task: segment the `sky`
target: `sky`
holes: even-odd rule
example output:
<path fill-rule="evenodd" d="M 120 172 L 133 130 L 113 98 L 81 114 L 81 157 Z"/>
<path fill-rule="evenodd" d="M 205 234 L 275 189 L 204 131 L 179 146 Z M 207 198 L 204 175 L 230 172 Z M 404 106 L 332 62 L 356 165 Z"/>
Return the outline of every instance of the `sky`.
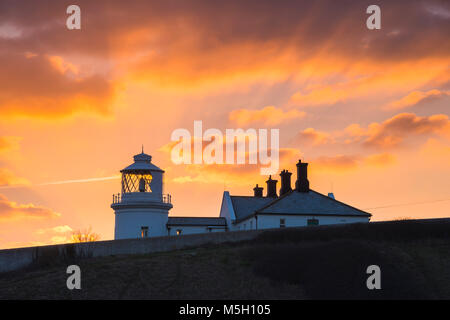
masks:
<path fill-rule="evenodd" d="M 256 183 L 264 186 L 268 176 L 261 176 L 259 165 L 174 164 L 171 158 L 171 133 L 182 127 L 193 133 L 194 120 L 201 120 L 204 129 L 280 129 L 280 168 L 295 172 L 298 159 L 308 162 L 310 187 L 321 193 L 333 192 L 337 199 L 372 213 L 372 221 L 412 218 L 448 217 L 450 213 L 450 37 L 450 2 L 441 0 L 352 1 L 348 0 L 290 1 L 253 0 L 243 1 L 62 1 L 0 1 L 0 249 L 67 242 L 74 230 L 90 228 L 104 240 L 113 239 L 115 214 L 111 208 L 112 194 L 120 192 L 119 171 L 130 164 L 143 145 L 155 164 L 165 170 L 165 192 L 170 193 L 174 207 L 170 216 L 218 216 L 223 191 L 228 190 L 233 195 L 252 195 Z M 366 27 L 367 7 L 376 3 L 381 9 L 381 30 L 370 30 Z M 66 7 L 75 3 L 81 8 L 81 30 L 68 30 Z"/>

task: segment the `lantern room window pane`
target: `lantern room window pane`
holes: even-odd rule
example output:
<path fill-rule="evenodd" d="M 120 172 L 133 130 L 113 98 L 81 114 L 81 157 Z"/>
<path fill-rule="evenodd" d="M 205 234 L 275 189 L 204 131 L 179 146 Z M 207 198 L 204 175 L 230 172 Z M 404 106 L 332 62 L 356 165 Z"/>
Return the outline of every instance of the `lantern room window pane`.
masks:
<path fill-rule="evenodd" d="M 150 189 L 150 184 L 152 180 L 152 175 L 147 172 L 128 172 L 122 174 L 122 185 L 123 191 L 124 193 L 135 192 L 139 192 L 139 184 L 142 178 L 145 182 L 145 192 L 152 192 L 151 187 Z"/>

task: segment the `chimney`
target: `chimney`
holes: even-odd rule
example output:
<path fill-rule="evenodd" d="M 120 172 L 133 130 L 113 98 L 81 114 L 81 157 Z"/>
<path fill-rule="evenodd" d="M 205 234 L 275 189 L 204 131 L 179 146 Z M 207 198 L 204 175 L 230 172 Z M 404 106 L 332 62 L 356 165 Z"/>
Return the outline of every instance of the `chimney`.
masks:
<path fill-rule="evenodd" d="M 253 187 L 254 193 L 254 197 L 263 197 L 263 187 L 259 187 L 257 183 L 254 189 Z"/>
<path fill-rule="evenodd" d="M 293 174 L 286 170 L 284 170 L 280 172 L 281 182 L 280 196 L 284 195 L 286 193 L 291 191 L 292 190 L 291 185 L 291 175 Z"/>
<path fill-rule="evenodd" d="M 309 182 L 307 178 L 307 169 L 308 163 L 302 163 L 300 159 L 299 162 L 296 164 L 297 168 L 297 173 L 296 190 L 299 192 L 308 192 L 309 190 Z"/>
<path fill-rule="evenodd" d="M 267 185 L 267 197 L 277 197 L 277 193 L 276 188 L 277 180 L 272 180 L 271 176 L 268 177 L 270 178 L 266 181 Z"/>

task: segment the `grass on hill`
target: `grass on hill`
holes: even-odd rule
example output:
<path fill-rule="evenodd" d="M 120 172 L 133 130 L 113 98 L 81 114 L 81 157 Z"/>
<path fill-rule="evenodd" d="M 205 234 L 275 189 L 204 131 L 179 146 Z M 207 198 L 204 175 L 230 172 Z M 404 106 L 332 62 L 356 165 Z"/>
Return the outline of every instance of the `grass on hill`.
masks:
<path fill-rule="evenodd" d="M 66 268 L 69 262 L 51 261 L 22 270 L 0 274 L 0 299 L 314 299 L 450 299 L 450 224 L 448 220 L 437 220 L 432 222 L 408 221 L 348 225 L 344 226 L 285 229 L 265 232 L 254 240 L 239 243 L 215 245 L 157 254 L 120 256 L 85 259 L 73 262 L 79 265 L 82 273 L 81 280 L 82 289 L 70 291 L 66 287 Z M 368 290 L 366 286 L 366 267 L 373 264 L 381 267 L 381 290 Z"/>

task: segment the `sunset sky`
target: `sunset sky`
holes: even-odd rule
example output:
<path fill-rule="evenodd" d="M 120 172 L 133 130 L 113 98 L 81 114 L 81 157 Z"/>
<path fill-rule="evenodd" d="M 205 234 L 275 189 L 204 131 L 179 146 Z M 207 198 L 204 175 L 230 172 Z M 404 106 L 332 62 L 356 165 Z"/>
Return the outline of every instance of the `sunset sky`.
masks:
<path fill-rule="evenodd" d="M 265 185 L 266 176 L 260 176 L 259 165 L 174 165 L 170 159 L 171 132 L 180 127 L 193 132 L 193 120 L 202 120 L 204 129 L 211 128 L 276 128 L 280 130 L 280 168 L 296 172 L 295 164 L 300 158 L 309 163 L 310 188 L 322 193 L 334 192 L 336 199 L 373 213 L 372 221 L 411 218 L 450 217 L 450 2 L 443 0 L 335 1 L 275 1 L 271 0 L 221 1 L 79 1 L 0 1 L 0 249 L 67 242 L 72 230 L 90 227 L 105 240 L 114 238 L 114 214 L 111 208 L 112 194 L 120 191 L 119 170 L 130 164 L 143 145 L 155 164 L 165 170 L 165 192 L 171 194 L 174 207 L 169 214 L 183 216 L 218 216 L 223 190 L 238 195 L 251 195 L 255 184 Z M 368 30 L 366 8 L 373 3 L 381 7 L 381 30 Z M 81 30 L 68 30 L 66 9 L 72 3 L 81 7 Z"/>

